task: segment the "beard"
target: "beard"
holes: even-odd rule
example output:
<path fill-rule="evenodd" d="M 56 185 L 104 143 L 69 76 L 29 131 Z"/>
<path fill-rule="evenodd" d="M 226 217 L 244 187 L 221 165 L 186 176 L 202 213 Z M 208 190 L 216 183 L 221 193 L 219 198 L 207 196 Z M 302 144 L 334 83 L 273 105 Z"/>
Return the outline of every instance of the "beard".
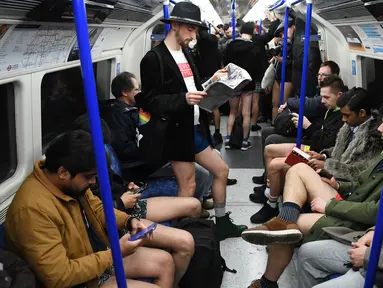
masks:
<path fill-rule="evenodd" d="M 190 42 L 194 39 L 182 39 L 182 38 L 178 30 L 175 32 L 175 36 L 178 44 L 184 49 L 186 49 L 188 46 L 189 42 Z"/>
<path fill-rule="evenodd" d="M 91 188 L 91 185 L 89 185 L 84 188 L 80 190 L 75 190 L 67 188 L 63 189 L 64 194 L 73 198 L 76 199 L 85 195 L 86 191 Z"/>

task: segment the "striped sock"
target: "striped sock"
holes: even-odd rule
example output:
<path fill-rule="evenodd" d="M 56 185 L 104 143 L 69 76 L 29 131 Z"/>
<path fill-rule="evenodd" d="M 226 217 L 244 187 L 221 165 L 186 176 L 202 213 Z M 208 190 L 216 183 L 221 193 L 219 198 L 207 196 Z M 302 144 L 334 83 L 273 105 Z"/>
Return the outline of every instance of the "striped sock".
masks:
<path fill-rule="evenodd" d="M 243 138 L 243 143 L 247 143 L 248 142 L 248 138 Z"/>
<path fill-rule="evenodd" d="M 299 216 L 301 212 L 301 207 L 295 203 L 291 202 L 285 202 L 284 204 L 283 202 L 282 208 L 278 216 L 277 217 L 287 222 L 297 222 Z"/>
<path fill-rule="evenodd" d="M 264 194 L 267 198 L 270 198 L 270 181 L 271 180 L 267 179 L 266 184 L 266 188 Z"/>
<path fill-rule="evenodd" d="M 270 195 L 269 199 L 267 203 L 268 203 L 270 207 L 274 208 L 278 208 L 277 207 L 279 196 L 275 197 Z"/>

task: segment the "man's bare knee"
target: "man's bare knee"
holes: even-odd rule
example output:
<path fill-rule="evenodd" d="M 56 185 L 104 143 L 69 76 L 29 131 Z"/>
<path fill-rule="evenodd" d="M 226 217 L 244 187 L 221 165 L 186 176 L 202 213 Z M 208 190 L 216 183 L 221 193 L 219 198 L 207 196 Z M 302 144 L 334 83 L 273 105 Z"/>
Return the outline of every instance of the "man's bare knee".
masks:
<path fill-rule="evenodd" d="M 193 237 L 190 233 L 186 231 L 180 230 L 179 232 L 178 230 L 179 236 L 178 238 L 177 236 L 177 251 L 175 252 L 182 254 L 182 256 L 192 257 L 194 255 L 195 245 Z"/>
<path fill-rule="evenodd" d="M 170 253 L 167 252 L 163 250 L 160 251 L 162 252 L 160 257 L 158 257 L 158 260 L 156 264 L 156 272 L 157 272 L 161 275 L 165 275 L 163 274 L 170 275 L 168 274 L 174 275 L 175 273 L 175 267 L 173 258 Z"/>
<path fill-rule="evenodd" d="M 188 207 L 189 213 L 187 214 L 192 216 L 190 217 L 199 217 L 201 214 L 201 204 L 199 200 L 195 198 L 190 198 L 190 205 Z"/>
<path fill-rule="evenodd" d="M 193 197 L 195 192 L 196 187 L 196 183 L 193 178 L 189 179 L 185 180 L 187 181 L 182 181 L 181 185 L 179 182 L 179 196 L 186 197 Z"/>
<path fill-rule="evenodd" d="M 214 176 L 220 179 L 227 179 L 229 174 L 229 168 L 227 164 L 225 163 L 223 163 L 220 168 L 218 172 L 218 173 Z"/>

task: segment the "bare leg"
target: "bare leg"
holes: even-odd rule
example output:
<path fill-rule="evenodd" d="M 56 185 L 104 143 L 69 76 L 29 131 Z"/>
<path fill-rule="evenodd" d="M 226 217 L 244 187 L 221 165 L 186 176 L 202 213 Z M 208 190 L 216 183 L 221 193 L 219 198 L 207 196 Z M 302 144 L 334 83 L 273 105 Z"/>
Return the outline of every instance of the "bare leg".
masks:
<path fill-rule="evenodd" d="M 195 180 L 195 166 L 194 162 L 186 162 L 172 161 L 171 164 L 172 164 L 172 168 L 176 178 L 179 189 L 178 196 L 185 197 L 193 197 L 195 192 L 196 185 Z"/>
<path fill-rule="evenodd" d="M 238 109 L 239 103 L 240 98 L 236 97 L 235 97 L 231 100 L 230 101 L 230 112 L 228 121 L 227 126 L 227 135 L 230 136 L 231 134 L 233 125 L 236 117 L 238 113 Z"/>
<path fill-rule="evenodd" d="M 194 253 L 194 240 L 192 236 L 189 232 L 182 230 L 164 226 L 159 224 L 156 229 L 153 233 L 153 238 L 147 241 L 147 246 L 159 248 L 164 248 L 171 249 L 176 272 L 175 283 L 173 284 L 177 285 L 182 277 L 186 272 L 191 259 Z M 140 220 L 146 225 L 148 226 L 153 223 L 145 219 Z"/>
<path fill-rule="evenodd" d="M 219 109 L 216 109 L 214 112 L 214 117 L 215 129 L 218 129 L 219 131 L 220 127 L 220 123 L 221 117 Z"/>
<path fill-rule="evenodd" d="M 309 232 L 314 225 L 318 220 L 324 216 L 324 214 L 316 213 L 306 213 L 300 215 L 297 223 L 303 235 L 307 236 L 309 233 Z"/>
<path fill-rule="evenodd" d="M 291 152 L 295 146 L 295 144 L 291 143 L 285 143 L 281 144 L 272 144 L 265 146 L 264 152 L 264 156 L 266 168 L 266 171 L 268 171 L 270 164 L 270 163 L 274 158 L 287 157 Z"/>
<path fill-rule="evenodd" d="M 257 124 L 257 120 L 259 115 L 259 100 L 260 94 L 258 93 L 253 93 L 252 106 L 252 125 L 256 126 L 255 125 Z"/>
<path fill-rule="evenodd" d="M 267 176 L 270 181 L 270 195 L 274 197 L 276 197 L 280 196 L 283 191 L 282 189 L 283 185 L 283 183 L 282 179 L 284 174 L 283 171 L 286 167 L 285 160 L 287 158 L 275 158 L 270 162 L 269 167 L 267 170 Z"/>
<path fill-rule="evenodd" d="M 306 202 L 318 197 L 322 197 L 326 201 L 335 197 L 338 192 L 329 185 L 321 180 L 320 176 L 315 172 L 312 168 L 305 164 L 299 163 L 290 168 L 286 175 L 286 179 L 283 196 L 284 198 L 284 202 L 290 202 L 298 204 L 301 208 Z"/>
<path fill-rule="evenodd" d="M 128 280 L 128 287 L 147 288 L 155 288 L 159 287 L 164 288 L 172 288 L 174 280 L 174 265 L 173 260 L 170 254 L 164 250 L 141 247 L 136 250 L 136 252 L 128 256 L 123 259 L 125 274 L 126 278 L 154 278 L 154 285 L 140 281 Z M 104 288 L 117 287 L 116 278 L 112 277 L 101 286 Z"/>
<path fill-rule="evenodd" d="M 273 122 L 278 113 L 278 109 L 280 105 L 280 86 L 277 81 L 274 81 L 274 84 L 272 88 L 272 118 Z"/>
<path fill-rule="evenodd" d="M 217 153 L 218 152 L 214 151 L 210 146 L 195 156 L 196 162 L 213 174 L 214 178 L 212 186 L 212 195 L 215 203 L 225 203 L 226 199 L 226 188 L 227 180 L 229 169 L 227 165 Z"/>
<path fill-rule="evenodd" d="M 241 95 L 242 103 L 242 107 L 243 125 L 242 123 L 243 129 L 243 136 L 244 138 L 248 138 L 250 134 L 250 129 L 251 117 L 250 119 L 251 106 L 252 96 L 253 92 L 247 92 Z"/>
<path fill-rule="evenodd" d="M 276 281 L 279 279 L 283 272 L 290 262 L 292 258 L 294 250 L 294 246 L 290 245 L 282 244 L 274 244 L 270 246 L 266 269 L 264 275 L 268 280 L 277 282 Z"/>
<path fill-rule="evenodd" d="M 147 212 L 146 219 L 155 222 L 161 222 L 170 220 L 182 217 L 199 217 L 201 213 L 201 205 L 199 200 L 193 197 L 156 197 L 152 198 L 147 198 Z"/>

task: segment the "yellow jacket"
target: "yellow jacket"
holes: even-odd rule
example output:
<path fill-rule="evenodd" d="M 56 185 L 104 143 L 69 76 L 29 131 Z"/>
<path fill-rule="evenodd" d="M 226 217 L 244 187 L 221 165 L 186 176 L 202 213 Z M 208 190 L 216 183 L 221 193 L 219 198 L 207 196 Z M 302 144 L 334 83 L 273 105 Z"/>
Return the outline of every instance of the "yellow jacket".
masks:
<path fill-rule="evenodd" d="M 94 253 L 91 246 L 78 202 L 65 194 L 51 183 L 40 168 L 42 162 L 37 162 L 34 167 L 34 171 L 29 175 L 17 192 L 7 213 L 6 222 L 6 235 L 8 248 L 26 260 L 45 287 L 70 287 L 83 283 L 87 283 L 89 287 L 97 287 L 97 277 L 103 273 L 108 268 L 112 266 L 112 258 L 110 250 Z M 106 227 L 102 202 L 89 189 L 80 201 L 86 213 L 88 220 L 104 244 L 109 245 L 105 231 Z M 118 229 L 124 229 L 129 216 L 122 212 L 115 210 Z"/>

